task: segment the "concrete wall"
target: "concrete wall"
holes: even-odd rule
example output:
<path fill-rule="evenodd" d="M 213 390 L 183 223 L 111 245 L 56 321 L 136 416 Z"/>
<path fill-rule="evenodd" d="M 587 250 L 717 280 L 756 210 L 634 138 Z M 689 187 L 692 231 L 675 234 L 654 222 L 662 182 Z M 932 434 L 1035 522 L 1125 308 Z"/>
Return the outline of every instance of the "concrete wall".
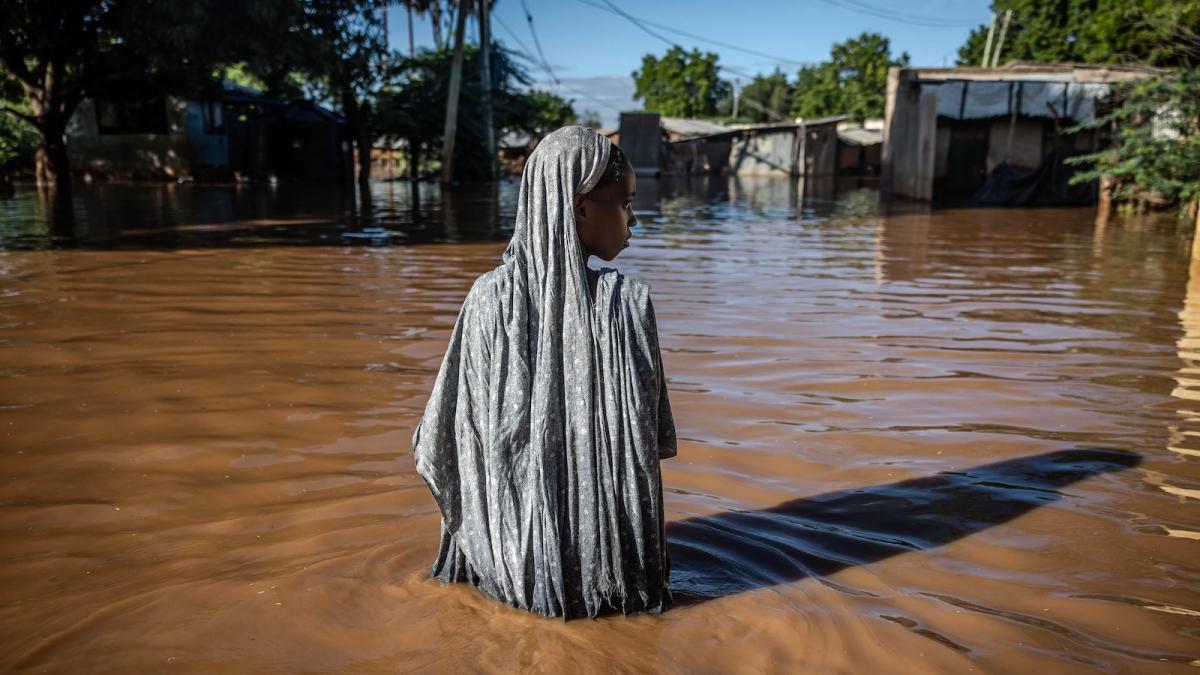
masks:
<path fill-rule="evenodd" d="M 67 131 L 68 151 L 73 169 L 83 176 L 93 175 L 119 179 L 160 178 L 178 178 L 191 175 L 190 150 L 188 142 L 188 106 L 185 100 L 167 98 L 167 134 L 100 134 L 94 100 L 86 99 L 80 103 L 68 124 Z"/>

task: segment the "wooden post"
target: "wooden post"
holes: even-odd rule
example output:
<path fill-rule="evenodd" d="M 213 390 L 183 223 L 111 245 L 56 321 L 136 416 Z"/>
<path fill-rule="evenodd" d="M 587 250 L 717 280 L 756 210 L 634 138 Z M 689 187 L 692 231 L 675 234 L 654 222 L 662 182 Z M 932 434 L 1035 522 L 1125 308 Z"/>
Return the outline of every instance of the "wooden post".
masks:
<path fill-rule="evenodd" d="M 880 190 L 885 194 L 891 193 L 894 187 L 893 182 L 894 172 L 896 133 L 894 126 L 896 122 L 896 112 L 897 98 L 900 94 L 900 67 L 889 67 L 887 77 L 882 148 L 881 152 L 880 181 Z"/>
<path fill-rule="evenodd" d="M 443 140 L 443 157 L 441 182 L 450 183 L 453 176 L 453 161 L 457 122 L 458 102 L 462 77 L 463 45 L 466 16 L 469 10 L 469 0 L 462 0 L 457 10 L 455 33 L 455 43 L 447 103 Z"/>
<path fill-rule="evenodd" d="M 937 93 L 931 89 L 920 91 L 918 102 L 917 139 L 914 158 L 916 162 L 915 183 L 911 196 L 924 201 L 932 201 L 933 181 L 936 163 L 937 107 Z"/>
<path fill-rule="evenodd" d="M 1193 201 L 1193 209 L 1195 214 L 1191 256 L 1193 262 L 1200 261 L 1200 200 Z"/>
<path fill-rule="evenodd" d="M 797 129 L 799 134 L 796 164 L 798 171 L 797 175 L 802 176 L 809 176 L 807 157 L 807 124 L 803 123 Z"/>
<path fill-rule="evenodd" d="M 1102 227 L 1108 224 L 1111 218 L 1113 189 L 1112 179 L 1109 175 L 1105 174 L 1100 176 L 1099 181 L 1099 190 L 1097 212 L 1095 220 L 1097 227 Z"/>
<path fill-rule="evenodd" d="M 1010 123 L 1008 129 L 1005 152 L 1005 163 L 1011 164 L 1011 151 L 1013 143 L 1015 130 L 1015 124 L 1017 120 L 1017 106 L 1015 103 L 1016 98 L 1011 92 L 1015 86 L 1019 93 L 1022 82 L 1009 82 L 1010 94 L 1009 98 L 1010 102 Z"/>

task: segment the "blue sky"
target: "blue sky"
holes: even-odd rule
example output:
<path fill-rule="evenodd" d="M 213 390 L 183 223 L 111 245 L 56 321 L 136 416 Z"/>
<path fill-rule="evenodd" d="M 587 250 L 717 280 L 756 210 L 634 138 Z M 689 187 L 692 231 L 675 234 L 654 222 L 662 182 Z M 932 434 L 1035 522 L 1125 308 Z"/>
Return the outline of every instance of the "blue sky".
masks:
<path fill-rule="evenodd" d="M 543 67 L 527 64 L 536 85 L 575 100 L 576 111 L 595 110 L 605 126 L 616 126 L 618 111 L 637 109 L 631 73 L 639 68 L 644 53 L 663 54 L 670 45 L 612 10 L 613 6 L 640 21 L 649 30 L 684 46 L 718 53 L 719 63 L 732 69 L 724 74 L 733 82 L 778 67 L 793 76 L 800 63 L 827 60 L 831 45 L 866 31 L 880 33 L 890 38 L 894 55 L 907 50 L 915 66 L 950 66 L 972 27 L 990 21 L 989 0 L 792 0 L 725 0 L 524 0 L 496 0 L 492 14 L 494 34 L 509 48 L 537 53 L 523 7 L 527 7 L 545 58 L 560 84 L 556 86 Z M 393 49 L 408 50 L 407 15 L 403 8 L 390 8 L 388 29 Z M 414 15 L 413 30 L 416 47 L 432 46 L 432 31 L 428 19 Z M 713 40 L 762 54 L 749 53 L 704 40 Z M 468 37 L 474 39 L 477 29 L 473 21 L 468 26 Z M 693 38 L 667 29 L 691 33 Z"/>

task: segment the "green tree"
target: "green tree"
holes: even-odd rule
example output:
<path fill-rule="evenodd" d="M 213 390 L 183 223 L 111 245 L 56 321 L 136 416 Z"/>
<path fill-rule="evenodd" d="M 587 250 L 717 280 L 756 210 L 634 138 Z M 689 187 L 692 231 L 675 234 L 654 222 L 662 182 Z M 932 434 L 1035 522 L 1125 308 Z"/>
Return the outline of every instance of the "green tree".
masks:
<path fill-rule="evenodd" d="M 730 85 L 718 77 L 718 56 L 714 52 L 702 53 L 697 49 L 687 52 L 675 44 L 661 58 L 650 54 L 643 56 L 641 69 L 632 73 L 635 84 L 635 98 L 643 99 L 646 110 L 669 116 L 688 117 L 713 116 L 717 114 L 717 103 L 730 90 Z"/>
<path fill-rule="evenodd" d="M 510 105 L 525 111 L 518 120 L 509 116 L 507 123 L 512 128 L 518 128 L 540 137 L 564 125 L 580 122 L 573 107 L 573 99 L 565 99 L 550 92 L 535 89 L 514 97 Z"/>
<path fill-rule="evenodd" d="M 757 75 L 741 90 L 739 98 L 739 117 L 745 117 L 757 122 L 772 122 L 788 119 L 794 93 L 794 89 L 783 72 L 777 68 L 771 75 Z"/>
<path fill-rule="evenodd" d="M 1185 56 L 1178 49 L 1178 40 L 1162 40 L 1162 26 L 1167 25 L 1181 36 L 1200 36 L 1200 0 L 1173 0 L 1169 2 L 1157 2 L 1153 0 L 1060 0 L 1052 3 L 1041 0 L 993 0 L 991 9 L 998 17 L 1011 9 L 1012 15 L 1000 53 L 999 63 L 1011 60 L 1099 63 L 1126 62 L 1148 62 L 1160 65 L 1178 65 Z M 958 53 L 958 65 L 979 66 L 982 61 L 989 25 L 981 25 L 972 31 Z M 993 39 L 998 41 L 998 27 Z"/>
<path fill-rule="evenodd" d="M 877 33 L 862 33 L 857 37 L 832 45 L 830 61 L 802 68 L 798 73 L 791 110 L 793 115 L 808 118 L 847 113 L 853 120 L 882 117 L 884 113 L 888 68 L 895 66 L 908 66 L 910 58 L 906 51 L 894 60 L 891 55 L 889 39 Z"/>
<path fill-rule="evenodd" d="M 54 2 L 0 2 L 0 114 L 26 122 L 38 131 L 39 140 L 35 155 L 35 176 L 40 185 L 57 187 L 65 195 L 70 185 L 70 170 L 64 132 L 79 103 L 85 98 L 143 99 L 166 95 L 219 94 L 219 75 L 233 64 L 246 63 L 253 74 L 268 73 L 267 84 L 295 79 L 281 55 L 300 48 L 292 37 L 307 5 L 303 0 L 249 0 L 233 3 L 216 0 L 62 0 Z"/>
<path fill-rule="evenodd" d="M 33 168 L 35 156 L 39 142 L 39 136 L 36 128 L 18 117 L 7 115 L 0 115 L 0 177 L 9 176 L 18 172 L 23 173 Z"/>
<path fill-rule="evenodd" d="M 806 118 L 813 118 L 842 113 L 846 107 L 835 67 L 828 62 L 812 66 L 806 66 L 799 69 L 795 86 L 791 112 L 795 116 Z"/>
<path fill-rule="evenodd" d="M 39 142 L 38 130 L 24 118 L 15 114 L 0 114 L 0 178 L 31 169 L 34 165 L 34 159 Z M 14 78 L 0 79 L 0 101 L 6 101 L 4 105 L 20 115 L 29 115 L 28 104 L 23 99 L 21 89 Z"/>
<path fill-rule="evenodd" d="M 348 132 L 355 144 L 359 161 L 359 183 L 364 189 L 369 182 L 373 141 L 375 134 L 373 114 L 374 96 L 381 84 L 386 61 L 388 57 L 381 10 L 387 5 L 377 0 L 308 0 L 301 3 L 302 16 L 294 46 L 301 49 L 290 54 L 321 98 L 333 101 L 347 119 Z"/>
<path fill-rule="evenodd" d="M 575 123 L 596 129 L 603 127 L 599 112 L 591 109 L 585 109 L 575 118 Z"/>
<path fill-rule="evenodd" d="M 1121 103 L 1108 114 L 1081 128 L 1116 129 L 1113 145 L 1099 152 L 1065 160 L 1070 163 L 1090 165 L 1090 169 L 1076 174 L 1072 179 L 1075 184 L 1106 176 L 1112 180 L 1114 201 L 1136 204 L 1139 209 L 1148 202 L 1180 205 L 1195 215 L 1200 205 L 1200 69 L 1193 67 L 1178 70 L 1167 75 L 1122 84 L 1115 94 Z"/>
<path fill-rule="evenodd" d="M 379 134 L 388 139 L 404 139 L 408 145 L 410 170 L 415 177 L 423 157 L 440 155 L 444 125 L 444 106 L 448 91 L 453 48 L 447 47 L 441 50 L 420 50 L 412 58 L 394 55 L 385 70 L 385 81 L 377 96 L 377 126 Z M 540 137 L 558 127 L 574 122 L 576 117 L 571 101 L 540 90 L 525 90 L 532 81 L 514 53 L 498 43 L 493 43 L 490 62 L 497 137 L 516 129 Z M 455 146 L 455 180 L 478 180 L 486 178 L 488 159 L 483 141 L 485 130 L 480 116 L 467 115 L 460 118 Z M 463 71 L 460 105 L 464 110 L 477 110 L 481 104 L 480 67 L 477 45 L 467 44 L 464 48 Z"/>
<path fill-rule="evenodd" d="M 57 2 L 0 2 L 0 91 L 11 92 L 19 88 L 19 99 L 7 98 L 0 104 L 2 113 L 30 124 L 40 135 L 34 164 L 38 184 L 69 190 L 70 170 L 64 134 L 69 120 L 85 96 L 143 97 L 194 90 L 210 78 L 217 62 L 227 56 L 226 46 L 234 47 L 228 37 L 238 31 L 226 30 L 225 21 L 245 27 L 254 21 L 248 13 L 253 3 L 220 3 L 215 0 L 118 0 L 107 2 L 64 0 Z M 222 16 L 222 22 L 212 21 L 212 16 Z"/>

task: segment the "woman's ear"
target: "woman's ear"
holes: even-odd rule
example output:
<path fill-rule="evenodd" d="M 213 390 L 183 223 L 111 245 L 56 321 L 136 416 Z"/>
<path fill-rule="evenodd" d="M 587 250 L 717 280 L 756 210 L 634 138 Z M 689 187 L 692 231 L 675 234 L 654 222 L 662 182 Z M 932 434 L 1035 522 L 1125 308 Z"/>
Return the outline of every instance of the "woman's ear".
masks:
<path fill-rule="evenodd" d="M 585 196 L 583 194 L 579 194 L 574 197 L 574 208 L 577 214 L 586 217 L 586 210 L 583 206 Z"/>

